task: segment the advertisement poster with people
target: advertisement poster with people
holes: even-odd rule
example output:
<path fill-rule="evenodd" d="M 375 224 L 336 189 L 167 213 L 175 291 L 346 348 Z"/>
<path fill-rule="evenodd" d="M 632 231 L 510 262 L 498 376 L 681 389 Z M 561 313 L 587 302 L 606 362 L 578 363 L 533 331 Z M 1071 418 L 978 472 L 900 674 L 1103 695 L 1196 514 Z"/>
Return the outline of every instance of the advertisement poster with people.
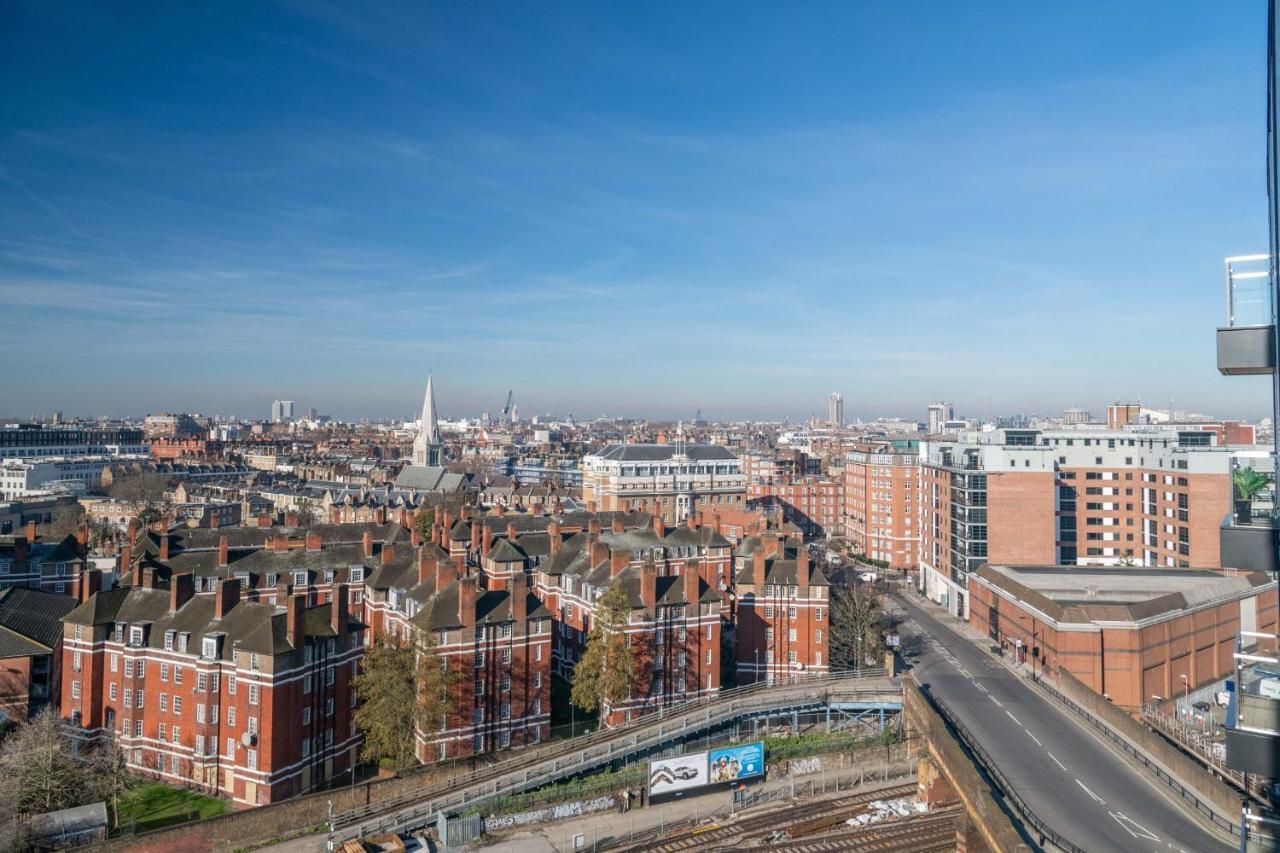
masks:
<path fill-rule="evenodd" d="M 763 742 L 748 744 L 709 751 L 708 781 L 712 784 L 756 777 L 764 774 Z"/>

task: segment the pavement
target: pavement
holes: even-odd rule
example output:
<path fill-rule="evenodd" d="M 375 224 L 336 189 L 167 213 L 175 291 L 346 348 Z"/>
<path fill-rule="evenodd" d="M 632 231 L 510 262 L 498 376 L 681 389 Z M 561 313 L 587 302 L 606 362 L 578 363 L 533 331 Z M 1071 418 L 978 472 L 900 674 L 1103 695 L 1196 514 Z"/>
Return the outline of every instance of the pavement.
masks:
<path fill-rule="evenodd" d="M 988 652 L 989 642 L 936 606 L 910 595 L 891 600 L 903 622 L 899 629 L 904 645 L 916 653 L 911 667 L 918 681 L 947 703 L 980 743 L 1034 814 L 1071 843 L 1091 853 L 1150 851 L 1165 853 L 1207 853 L 1237 848 L 1188 814 L 1164 787 L 1134 765 L 1052 700 L 1033 688 L 1017 670 Z"/>

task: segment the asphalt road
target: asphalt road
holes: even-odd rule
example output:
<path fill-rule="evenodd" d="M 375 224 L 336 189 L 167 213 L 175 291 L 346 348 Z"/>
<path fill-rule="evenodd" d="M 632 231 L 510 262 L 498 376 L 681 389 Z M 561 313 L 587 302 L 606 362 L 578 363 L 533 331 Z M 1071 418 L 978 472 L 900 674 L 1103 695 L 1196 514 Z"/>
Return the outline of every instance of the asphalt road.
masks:
<path fill-rule="evenodd" d="M 912 665 L 916 678 L 946 703 L 980 743 L 1035 814 L 1062 836 L 1091 853 L 1146 851 L 1165 853 L 1195 853 L 1236 849 L 1176 806 L 1146 773 L 1135 768 L 1064 711 L 1030 687 L 966 635 L 962 635 L 913 601 L 889 598 L 907 621 L 899 629 L 904 646 L 917 654 Z"/>

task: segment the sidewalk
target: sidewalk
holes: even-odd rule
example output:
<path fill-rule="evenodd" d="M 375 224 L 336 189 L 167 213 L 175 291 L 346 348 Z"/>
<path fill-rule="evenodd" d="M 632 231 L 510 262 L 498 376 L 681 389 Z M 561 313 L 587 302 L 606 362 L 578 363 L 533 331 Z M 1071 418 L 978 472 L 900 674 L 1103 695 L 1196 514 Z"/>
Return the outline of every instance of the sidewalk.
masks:
<path fill-rule="evenodd" d="M 690 820 L 703 821 L 731 819 L 731 791 L 723 789 L 700 795 L 687 797 L 646 808 L 637 807 L 626 813 L 605 812 L 578 819 L 539 825 L 502 834 L 486 835 L 478 850 L 500 853 L 567 853 L 574 850 L 593 849 L 593 845 L 626 840 L 633 836 Z M 890 784 L 914 777 L 914 763 L 904 761 L 892 762 L 887 766 L 881 760 L 862 767 L 864 783 L 860 786 L 858 768 L 800 776 L 783 776 L 765 781 L 756 790 L 779 790 L 812 785 L 826 790 L 813 796 L 834 796 L 885 786 L 885 773 Z M 782 800 L 749 809 L 748 814 L 770 809 L 785 811 L 792 801 Z"/>

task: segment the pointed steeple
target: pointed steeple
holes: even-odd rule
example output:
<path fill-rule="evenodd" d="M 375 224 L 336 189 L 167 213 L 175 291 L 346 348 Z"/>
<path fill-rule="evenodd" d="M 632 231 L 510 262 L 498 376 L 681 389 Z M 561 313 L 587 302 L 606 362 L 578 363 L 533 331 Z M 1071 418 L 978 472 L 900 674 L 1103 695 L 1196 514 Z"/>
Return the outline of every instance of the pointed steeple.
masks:
<path fill-rule="evenodd" d="M 440 464 L 440 447 L 442 443 L 439 431 L 432 377 L 429 373 L 418 434 L 414 441 L 413 454 L 413 464 L 423 466 L 436 465 Z"/>

